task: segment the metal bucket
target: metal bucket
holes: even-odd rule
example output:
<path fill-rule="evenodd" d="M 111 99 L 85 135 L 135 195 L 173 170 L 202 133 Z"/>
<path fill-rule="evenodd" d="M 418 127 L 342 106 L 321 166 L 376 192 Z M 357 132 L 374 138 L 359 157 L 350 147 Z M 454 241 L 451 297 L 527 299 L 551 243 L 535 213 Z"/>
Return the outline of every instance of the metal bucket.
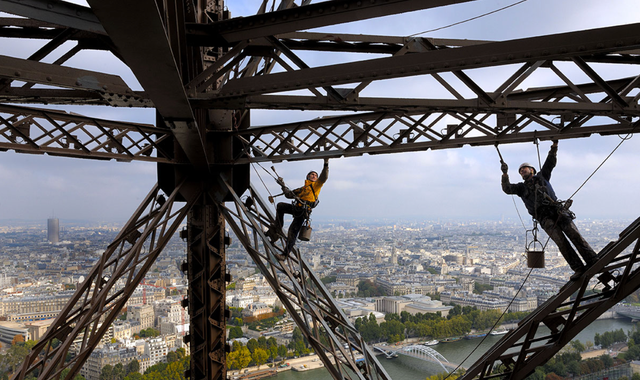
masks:
<path fill-rule="evenodd" d="M 545 267 L 544 258 L 544 251 L 527 251 L 527 264 L 529 268 L 543 268 Z"/>
<path fill-rule="evenodd" d="M 302 241 L 309 241 L 311 235 L 312 229 L 310 225 L 303 225 L 300 230 L 298 238 Z"/>

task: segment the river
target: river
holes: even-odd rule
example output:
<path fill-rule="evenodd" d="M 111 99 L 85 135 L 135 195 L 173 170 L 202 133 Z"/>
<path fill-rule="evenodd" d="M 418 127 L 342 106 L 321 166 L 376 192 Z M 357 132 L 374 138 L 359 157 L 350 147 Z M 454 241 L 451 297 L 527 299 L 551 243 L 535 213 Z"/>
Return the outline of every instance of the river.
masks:
<path fill-rule="evenodd" d="M 442 371 L 442 367 L 437 364 L 402 355 L 395 359 L 386 359 L 382 356 L 377 356 L 381 363 L 393 380 L 423 380 L 427 377 Z M 455 342 L 440 344 L 431 347 L 443 355 L 448 361 L 458 364 L 468 356 L 470 357 L 463 363 L 464 367 L 469 367 L 487 350 L 501 338 L 501 336 L 488 336 L 480 345 L 481 338 L 469 340 L 462 340 Z M 605 319 L 597 320 L 578 334 L 576 338 L 584 344 L 587 340 L 593 342 L 595 334 L 621 329 L 626 332 L 632 329 L 634 324 L 626 319 Z M 277 380 L 332 380 L 330 374 L 324 369 L 316 369 L 304 372 L 287 371 L 277 374 Z"/>

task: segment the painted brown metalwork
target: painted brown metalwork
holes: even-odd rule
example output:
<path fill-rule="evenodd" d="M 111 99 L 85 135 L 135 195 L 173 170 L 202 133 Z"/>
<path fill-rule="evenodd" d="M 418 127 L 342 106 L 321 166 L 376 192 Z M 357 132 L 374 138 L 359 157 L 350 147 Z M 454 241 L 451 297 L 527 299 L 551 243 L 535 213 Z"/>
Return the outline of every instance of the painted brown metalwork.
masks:
<path fill-rule="evenodd" d="M 89 274 L 68 303 L 55 320 L 42 339 L 35 345 L 18 372 L 14 375 L 14 379 L 22 380 L 29 375 L 37 374 L 40 379 L 58 378 L 63 370 L 68 368 L 72 379 L 78 372 L 111 324 L 117 317 L 127 301 L 185 217 L 193 203 L 193 199 L 180 206 L 177 200 L 182 184 L 172 193 L 165 197 L 157 185 L 153 188 Z M 72 349 L 77 354 L 67 361 L 72 345 L 78 345 Z M 55 338 L 62 343 L 56 348 L 53 344 Z M 124 286 L 115 286 L 119 282 L 125 282 Z"/>
<path fill-rule="evenodd" d="M 375 356 L 321 281 L 301 255 L 296 247 L 285 261 L 279 261 L 275 255 L 282 254 L 286 243 L 283 236 L 274 244 L 270 243 L 264 232 L 276 219 L 268 205 L 254 188 L 248 189 L 242 201 L 242 194 L 237 194 L 229 184 L 225 184 L 233 199 L 229 206 L 220 204 L 223 214 L 229 225 L 269 283 L 285 308 L 290 314 L 305 337 L 334 379 L 378 379 L 382 380 L 390 378 Z M 365 359 L 362 364 L 358 363 L 359 358 Z"/>
<path fill-rule="evenodd" d="M 475 378 L 482 379 L 491 378 L 517 380 L 523 379 L 533 372 L 537 366 L 543 365 L 576 336 L 582 330 L 640 286 L 640 269 L 637 265 L 640 260 L 640 218 L 620 233 L 618 240 L 611 242 L 600 251 L 598 262 L 590 268 L 580 279 L 567 283 L 558 294 L 549 299 L 534 312 L 521 321 L 516 329 L 509 332 L 474 364 L 461 379 L 466 380 Z M 585 295 L 591 277 L 597 277 L 604 285 L 602 292 Z M 536 335 L 544 324 L 551 331 L 547 334 Z M 615 277 L 610 273 L 618 273 Z"/>
<path fill-rule="evenodd" d="M 190 287 L 188 301 L 191 329 L 191 379 L 226 379 L 225 340 L 225 224 L 229 224 L 335 379 L 389 379 L 387 374 L 298 251 L 282 263 L 273 257 L 282 250 L 282 241 L 272 245 L 262 232 L 274 219 L 249 181 L 248 166 L 250 162 L 293 160 L 453 148 L 461 146 L 586 137 L 592 134 L 625 134 L 639 131 L 640 23 L 505 41 L 487 41 L 301 32 L 306 29 L 467 2 L 463 0 L 336 0 L 321 2 L 283 0 L 270 12 L 265 1 L 255 16 L 232 18 L 221 0 L 202 1 L 150 0 L 109 2 L 90 0 L 91 9 L 58 0 L 10 0 L 0 2 L 0 10 L 26 18 L 0 18 L 0 38 L 41 39 L 44 43 L 26 58 L 0 56 L 0 150 L 84 158 L 157 162 L 159 182 L 132 217 L 46 335 L 34 349 L 14 378 L 21 380 L 36 373 L 39 379 L 56 379 L 65 368 L 71 369 L 65 380 L 72 379 L 182 220 L 187 217 L 187 269 Z M 599 262 L 579 281 L 573 281 L 471 368 L 467 376 L 524 378 L 600 313 L 640 286 L 632 264 L 637 262 L 637 245 L 630 254 L 622 252 L 638 238 L 638 222 L 622 233 L 618 242 L 606 247 Z M 18 103 L 156 108 L 156 126 L 98 119 L 65 112 L 14 105 Z M 87 50 L 109 51 L 132 71 L 143 90 L 135 92 L 117 75 L 70 67 L 66 62 Z M 268 126 L 252 126 L 250 115 L 253 109 L 349 111 L 348 114 Z M 425 82 L 422 98 L 367 96 L 368 88 L 373 82 L 413 76 Z M 313 65 L 303 59 L 307 53 L 341 52 L 368 54 L 358 62 Z M 623 267 L 622 276 L 602 280 L 608 284 L 604 293 L 583 297 L 588 278 Z M 632 74 L 601 76 L 596 64 L 632 66 Z M 487 86 L 481 75 L 499 66 L 508 79 Z M 526 88 L 526 81 L 551 74 L 556 82 L 547 88 Z M 540 322 L 553 330 L 545 340 L 531 339 Z M 82 337 L 74 360 L 64 363 L 75 339 Z M 589 81 L 578 84 L 567 71 L 576 71 Z M 572 292 L 579 291 L 576 300 L 564 301 Z M 123 289 L 113 286 L 122 279 L 127 283 Z M 63 342 L 52 350 L 53 338 Z"/>

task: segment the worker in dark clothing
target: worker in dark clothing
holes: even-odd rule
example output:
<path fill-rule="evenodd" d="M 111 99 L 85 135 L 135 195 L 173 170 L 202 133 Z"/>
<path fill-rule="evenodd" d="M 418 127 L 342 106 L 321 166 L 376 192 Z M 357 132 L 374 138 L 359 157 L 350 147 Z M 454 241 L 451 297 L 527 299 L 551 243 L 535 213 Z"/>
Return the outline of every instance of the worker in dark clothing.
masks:
<path fill-rule="evenodd" d="M 531 164 L 523 163 L 519 168 L 519 173 L 525 182 L 510 184 L 507 164 L 503 162 L 501 166 L 502 174 L 502 189 L 507 194 L 517 194 L 523 201 L 530 215 L 539 222 L 544 230 L 556 244 L 569 265 L 577 274 L 572 275 L 572 279 L 579 277 L 592 265 L 597 261 L 597 255 L 587 242 L 583 238 L 572 220 L 574 217 L 573 213 L 559 203 L 550 182 L 551 173 L 557 162 L 557 140 L 554 140 L 547 157 L 539 173 L 535 169 Z M 587 265 L 585 267 L 569 242 L 569 240 L 573 243 Z"/>
<path fill-rule="evenodd" d="M 282 230 L 284 222 L 284 214 L 291 214 L 293 218 L 288 230 L 286 245 L 284 249 L 284 257 L 277 257 L 280 259 L 284 259 L 292 249 L 305 221 L 308 220 L 312 210 L 318 203 L 318 197 L 321 190 L 328 177 L 329 168 L 328 163 L 329 158 L 325 158 L 323 169 L 319 177 L 317 172 L 311 171 L 307 174 L 304 186 L 293 190 L 287 188 L 282 178 L 278 178 L 277 182 L 281 185 L 285 197 L 294 201 L 290 203 L 281 202 L 277 204 L 277 208 L 275 225 L 270 228 L 267 234 L 273 242 L 278 239 L 278 232 Z"/>

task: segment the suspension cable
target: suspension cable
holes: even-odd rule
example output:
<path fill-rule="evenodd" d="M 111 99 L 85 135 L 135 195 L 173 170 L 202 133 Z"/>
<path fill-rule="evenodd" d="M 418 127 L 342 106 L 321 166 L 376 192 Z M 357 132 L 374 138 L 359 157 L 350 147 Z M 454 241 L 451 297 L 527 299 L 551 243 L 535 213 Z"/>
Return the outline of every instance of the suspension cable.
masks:
<path fill-rule="evenodd" d="M 413 37 L 418 35 L 437 31 L 451 27 L 481 18 L 498 12 L 504 10 L 522 3 L 528 0 L 520 0 L 520 1 L 513 3 L 509 5 L 489 12 L 467 19 L 454 23 L 441 27 L 434 29 L 428 30 L 410 35 L 407 37 Z"/>
<path fill-rule="evenodd" d="M 618 137 L 622 140 L 620 142 L 612 151 L 603 161 L 593 172 L 580 186 L 568 199 L 569 200 L 573 198 L 581 189 L 592 177 L 604 164 L 613 154 L 622 144 L 624 142 L 632 138 L 633 137 L 633 133 L 629 133 L 624 137 Z"/>
<path fill-rule="evenodd" d="M 529 272 L 521 284 L 518 290 L 500 316 L 496 321 L 489 331 L 478 344 L 458 365 L 455 369 L 448 373 L 448 375 L 441 380 L 445 380 L 448 378 L 458 370 L 466 360 L 468 360 L 471 355 L 475 352 L 486 339 L 490 334 L 490 332 L 494 330 L 499 323 L 502 318 L 507 312 L 509 308 L 513 303 L 518 296 L 521 291 L 523 287 L 526 283 L 534 268 L 530 268 Z"/>

